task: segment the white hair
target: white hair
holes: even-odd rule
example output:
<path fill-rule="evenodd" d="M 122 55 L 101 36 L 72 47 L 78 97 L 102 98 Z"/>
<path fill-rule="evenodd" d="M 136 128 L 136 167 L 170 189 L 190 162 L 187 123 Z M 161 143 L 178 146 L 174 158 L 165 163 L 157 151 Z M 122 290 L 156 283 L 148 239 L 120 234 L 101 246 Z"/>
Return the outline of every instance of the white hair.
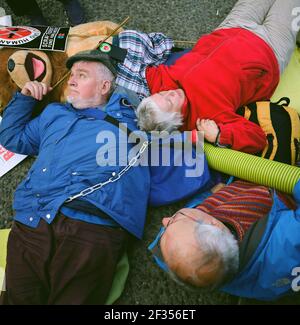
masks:
<path fill-rule="evenodd" d="M 97 62 L 97 78 L 99 81 L 102 80 L 107 80 L 111 82 L 111 88 L 110 86 L 109 96 L 112 94 L 115 88 L 115 79 L 116 79 L 114 75 L 105 65 L 100 62 Z"/>
<path fill-rule="evenodd" d="M 148 131 L 164 131 L 171 132 L 178 129 L 183 123 L 183 119 L 181 114 L 177 112 L 163 112 L 160 108 L 153 100 L 150 95 L 150 97 L 144 98 L 141 102 L 137 108 L 138 125 L 141 130 Z"/>
<path fill-rule="evenodd" d="M 206 224 L 198 224 L 195 233 L 196 237 L 199 247 L 201 247 L 202 253 L 205 253 L 207 257 L 214 255 L 222 261 L 222 270 L 216 286 L 218 286 L 226 282 L 233 277 L 236 273 L 238 269 L 239 265 L 239 247 L 237 241 L 231 232 L 218 228 L 218 227 Z"/>
<path fill-rule="evenodd" d="M 204 224 L 197 224 L 194 234 L 198 245 L 199 257 L 199 264 L 195 266 L 195 270 L 194 274 L 189 274 L 189 281 L 192 283 L 186 283 L 174 272 L 170 269 L 169 274 L 174 281 L 188 289 L 197 290 L 203 290 L 203 288 L 199 288 L 194 285 L 199 279 L 196 271 L 201 269 L 206 264 L 213 262 L 214 260 L 219 261 L 218 265 L 219 269 L 217 273 L 216 281 L 211 285 L 208 286 L 204 289 L 212 290 L 222 285 L 231 280 L 238 270 L 239 264 L 239 251 L 238 242 L 231 233 L 212 225 Z"/>

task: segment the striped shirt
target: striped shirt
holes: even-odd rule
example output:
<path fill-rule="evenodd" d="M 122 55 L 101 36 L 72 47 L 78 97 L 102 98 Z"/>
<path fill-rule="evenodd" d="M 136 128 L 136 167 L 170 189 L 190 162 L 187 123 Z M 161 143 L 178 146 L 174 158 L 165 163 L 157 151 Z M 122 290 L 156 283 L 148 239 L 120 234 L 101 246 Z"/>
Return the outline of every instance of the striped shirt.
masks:
<path fill-rule="evenodd" d="M 127 49 L 127 54 L 123 63 L 118 63 L 118 68 L 117 66 L 118 74 L 116 84 L 133 91 L 138 94 L 139 98 L 142 99 L 149 96 L 150 92 L 147 84 L 146 75 L 146 68 L 150 65 L 158 65 L 163 63 L 167 60 L 173 46 L 173 41 L 161 33 L 150 33 L 148 34 L 131 30 L 127 30 L 114 37 L 113 44 L 125 49 Z"/>
<path fill-rule="evenodd" d="M 246 232 L 254 222 L 258 221 L 261 218 L 267 216 L 272 206 L 272 198 L 268 188 L 267 187 L 254 184 L 240 180 L 224 187 L 203 201 L 197 208 L 209 214 L 224 223 L 236 232 L 238 241 L 241 242 Z M 277 192 L 278 195 L 283 202 L 290 208 L 295 208 L 292 199 L 287 195 Z"/>

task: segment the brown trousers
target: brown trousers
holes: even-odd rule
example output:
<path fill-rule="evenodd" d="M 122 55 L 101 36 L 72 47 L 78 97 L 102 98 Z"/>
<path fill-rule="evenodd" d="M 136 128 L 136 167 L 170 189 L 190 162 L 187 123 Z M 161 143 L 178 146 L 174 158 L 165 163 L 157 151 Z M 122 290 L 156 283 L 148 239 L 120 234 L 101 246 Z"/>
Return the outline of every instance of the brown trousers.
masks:
<path fill-rule="evenodd" d="M 128 233 L 122 229 L 92 224 L 67 218 L 60 213 L 50 226 L 42 219 L 37 228 L 31 228 L 17 222 L 14 223 L 8 239 L 8 245 L 6 275 L 6 290 L 2 294 L 0 304 L 40 304 L 104 304 L 110 291 L 117 263 L 124 252 L 128 241 Z"/>

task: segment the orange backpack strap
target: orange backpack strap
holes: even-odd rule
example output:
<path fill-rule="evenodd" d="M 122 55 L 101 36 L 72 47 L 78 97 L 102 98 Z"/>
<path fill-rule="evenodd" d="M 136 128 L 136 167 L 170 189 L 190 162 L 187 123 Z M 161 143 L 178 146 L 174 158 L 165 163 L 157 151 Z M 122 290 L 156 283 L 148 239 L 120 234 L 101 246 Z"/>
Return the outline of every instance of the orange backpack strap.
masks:
<path fill-rule="evenodd" d="M 266 101 L 262 101 L 264 102 L 258 102 L 256 103 L 257 107 L 257 116 L 258 122 L 261 127 L 265 133 L 267 137 L 268 143 L 264 149 L 261 156 L 273 160 L 276 154 L 278 147 L 278 142 L 275 130 L 274 129 L 271 121 L 270 108 L 270 102 Z"/>
<path fill-rule="evenodd" d="M 245 117 L 248 121 L 250 119 L 251 113 L 252 112 L 250 108 L 247 106 L 245 106 L 244 109 L 244 119 Z"/>

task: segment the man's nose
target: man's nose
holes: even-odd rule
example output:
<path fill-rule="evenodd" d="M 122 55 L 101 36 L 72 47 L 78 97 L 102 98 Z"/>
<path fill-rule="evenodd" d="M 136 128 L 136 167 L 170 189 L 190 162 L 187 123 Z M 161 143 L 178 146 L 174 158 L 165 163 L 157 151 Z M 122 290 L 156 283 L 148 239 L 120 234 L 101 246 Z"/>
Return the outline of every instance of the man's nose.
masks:
<path fill-rule="evenodd" d="M 76 78 L 75 80 L 74 76 L 70 76 L 68 81 L 68 85 L 72 86 L 76 86 Z"/>

